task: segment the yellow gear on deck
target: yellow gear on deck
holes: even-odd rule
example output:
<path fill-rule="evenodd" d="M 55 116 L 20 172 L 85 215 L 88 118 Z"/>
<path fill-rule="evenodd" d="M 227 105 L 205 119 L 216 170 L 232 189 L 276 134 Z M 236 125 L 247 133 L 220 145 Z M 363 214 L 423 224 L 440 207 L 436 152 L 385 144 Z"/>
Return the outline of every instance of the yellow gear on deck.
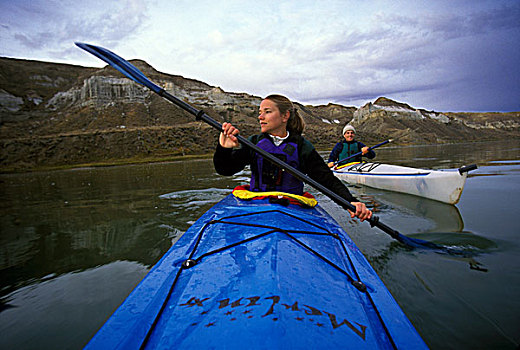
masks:
<path fill-rule="evenodd" d="M 356 164 L 358 164 L 361 162 L 353 162 L 345 164 L 338 166 L 336 166 L 335 169 L 339 169 L 349 166 Z"/>
<path fill-rule="evenodd" d="M 294 194 L 282 192 L 255 192 L 244 189 L 240 189 L 236 188 L 232 192 L 235 197 L 242 199 L 252 199 L 260 197 L 265 198 L 265 197 L 284 198 L 292 199 L 302 204 L 310 207 L 314 207 L 318 203 L 316 199 L 312 197 L 312 198 Z"/>

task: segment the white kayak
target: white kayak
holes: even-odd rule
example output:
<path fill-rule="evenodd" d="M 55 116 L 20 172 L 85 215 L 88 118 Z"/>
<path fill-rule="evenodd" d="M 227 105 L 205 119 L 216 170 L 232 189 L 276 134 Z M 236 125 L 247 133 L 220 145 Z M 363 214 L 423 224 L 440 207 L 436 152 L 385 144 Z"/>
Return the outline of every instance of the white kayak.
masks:
<path fill-rule="evenodd" d="M 369 162 L 363 163 L 356 162 L 348 164 L 332 169 L 335 175 L 340 179 L 350 184 L 358 184 L 387 190 L 415 195 L 450 204 L 456 204 L 459 200 L 463 190 L 466 180 L 468 171 L 476 169 L 476 165 L 465 166 L 458 169 L 440 170 L 432 170 Z"/>

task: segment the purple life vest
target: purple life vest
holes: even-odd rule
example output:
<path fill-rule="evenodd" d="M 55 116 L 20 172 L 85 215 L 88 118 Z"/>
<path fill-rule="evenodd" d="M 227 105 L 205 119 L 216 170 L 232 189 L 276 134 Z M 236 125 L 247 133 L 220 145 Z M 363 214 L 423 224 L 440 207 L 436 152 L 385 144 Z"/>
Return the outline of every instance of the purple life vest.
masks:
<path fill-rule="evenodd" d="M 252 174 L 249 188 L 253 191 L 277 191 L 295 194 L 302 195 L 304 186 L 303 182 L 299 180 L 289 173 L 285 171 L 261 156 L 255 153 L 254 158 L 251 164 L 251 170 Z M 298 144 L 294 142 L 282 142 L 279 146 L 275 146 L 270 137 L 263 137 L 256 145 L 295 168 L 299 169 L 300 165 Z"/>

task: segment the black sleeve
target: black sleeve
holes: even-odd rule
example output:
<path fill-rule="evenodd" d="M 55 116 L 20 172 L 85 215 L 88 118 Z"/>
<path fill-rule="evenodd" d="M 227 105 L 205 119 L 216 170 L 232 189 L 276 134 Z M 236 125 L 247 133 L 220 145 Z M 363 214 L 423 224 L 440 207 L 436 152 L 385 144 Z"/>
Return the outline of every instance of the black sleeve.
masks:
<path fill-rule="evenodd" d="M 222 175 L 229 176 L 233 175 L 244 169 L 246 165 L 250 164 L 251 155 L 250 151 L 246 147 L 242 147 L 238 149 L 226 148 L 222 147 L 218 142 L 213 158 L 214 167 L 218 174 Z"/>
<path fill-rule="evenodd" d="M 358 200 L 353 196 L 345 185 L 333 173 L 316 150 L 312 146 L 312 150 L 302 153 L 302 170 L 311 178 L 350 202 L 358 202 Z"/>

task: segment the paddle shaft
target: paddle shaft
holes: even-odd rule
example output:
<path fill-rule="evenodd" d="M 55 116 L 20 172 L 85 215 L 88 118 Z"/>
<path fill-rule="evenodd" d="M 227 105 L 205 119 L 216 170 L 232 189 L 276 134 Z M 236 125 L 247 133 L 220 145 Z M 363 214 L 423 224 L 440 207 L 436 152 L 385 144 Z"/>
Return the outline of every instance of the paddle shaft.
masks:
<path fill-rule="evenodd" d="M 107 49 L 94 45 L 82 43 L 76 43 L 76 45 L 106 62 L 113 67 L 129 78 L 142 85 L 150 89 L 179 107 L 194 115 L 197 119 L 205 122 L 222 133 L 222 125 L 202 111 L 181 100 L 170 94 L 147 78 L 141 71 L 124 59 Z M 345 199 L 291 166 L 259 147 L 240 135 L 236 135 L 238 142 L 250 148 L 282 169 L 289 172 L 293 176 L 319 190 L 344 208 L 356 212 L 355 206 Z M 377 216 L 373 215 L 368 221 L 372 227 L 377 227 L 395 239 L 408 245 L 415 246 L 426 246 L 433 243 L 406 237 L 402 235 L 397 231 L 382 223 Z"/>
<path fill-rule="evenodd" d="M 323 193 L 345 208 L 354 211 L 356 210 L 355 206 L 342 197 L 337 194 L 301 172 L 297 169 L 284 162 L 270 153 L 261 148 L 239 134 L 236 135 L 238 142 L 250 148 L 265 158 L 274 163 L 279 167 L 288 172 L 300 180 L 310 185 Z M 164 90 L 158 92 L 159 95 L 192 114 L 195 115 L 197 119 L 205 122 L 219 131 L 222 132 L 222 124 L 212 118 L 201 110 L 199 110 L 170 94 Z"/>
<path fill-rule="evenodd" d="M 245 138 L 238 134 L 236 135 L 238 142 L 253 150 L 300 180 L 312 186 L 326 195 L 344 208 L 355 212 L 357 208 L 344 198 L 329 189 L 301 172 L 297 169 L 284 162 Z M 198 110 L 189 104 L 179 99 L 162 89 L 158 93 L 161 97 L 165 98 L 179 107 L 196 116 L 197 120 L 201 120 L 221 132 L 222 132 L 222 124 L 212 118 L 201 110 Z M 372 226 L 376 226 L 397 240 L 400 235 L 398 231 L 394 230 L 381 222 L 377 216 L 373 215 L 370 219 L 367 219 Z M 390 142 L 388 139 L 385 143 Z"/>
<path fill-rule="evenodd" d="M 355 154 L 341 160 L 339 160 L 333 164 L 335 165 L 341 162 L 343 162 L 355 157 L 362 155 L 363 152 L 362 151 Z M 386 144 L 392 141 L 391 139 L 390 139 L 368 148 L 368 151 L 372 150 L 376 148 Z"/>

